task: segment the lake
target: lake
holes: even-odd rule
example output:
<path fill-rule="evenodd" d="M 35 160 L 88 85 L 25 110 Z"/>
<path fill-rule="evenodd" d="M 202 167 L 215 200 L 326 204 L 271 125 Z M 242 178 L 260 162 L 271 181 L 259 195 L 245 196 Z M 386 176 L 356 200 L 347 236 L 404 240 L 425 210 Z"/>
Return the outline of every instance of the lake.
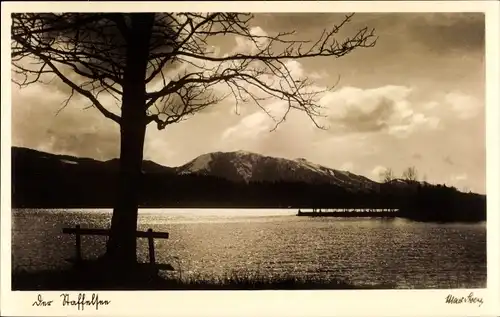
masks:
<path fill-rule="evenodd" d="M 282 275 L 303 277 L 328 278 L 336 277 L 356 285 L 391 285 L 396 288 L 465 288 L 486 287 L 486 224 L 452 224 L 420 223 L 398 218 L 393 219 L 359 218 L 321 218 L 295 217 L 296 210 L 258 209 L 146 209 L 139 211 L 139 229 L 170 232 L 169 240 L 156 240 L 156 258 L 158 263 L 170 263 L 178 270 L 167 274 L 177 274 L 185 278 L 213 278 L 235 274 L 248 276 L 252 274 L 267 276 Z M 12 215 L 12 269 L 34 270 L 63 268 L 70 265 L 64 260 L 74 255 L 74 236 L 62 234 L 62 227 L 73 227 L 79 223 L 82 227 L 103 228 L 110 226 L 111 210 L 49 210 L 15 209 Z M 105 238 L 83 236 L 82 249 L 85 258 L 95 258 L 105 252 Z M 138 245 L 138 256 L 141 261 L 148 262 L 147 239 L 140 239 Z"/>

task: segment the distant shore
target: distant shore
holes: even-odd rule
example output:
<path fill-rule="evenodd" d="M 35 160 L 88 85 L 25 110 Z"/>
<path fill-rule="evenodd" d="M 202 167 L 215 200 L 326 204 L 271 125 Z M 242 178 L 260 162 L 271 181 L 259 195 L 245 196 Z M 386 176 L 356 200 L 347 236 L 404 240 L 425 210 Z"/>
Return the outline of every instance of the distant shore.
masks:
<path fill-rule="evenodd" d="M 389 220 L 399 218 L 417 222 L 440 223 L 478 223 L 486 221 L 486 212 L 476 215 L 472 212 L 473 217 L 456 217 L 452 214 L 444 216 L 438 213 L 420 212 L 416 211 L 410 212 L 403 210 L 395 216 L 385 217 L 385 214 L 375 214 L 372 216 L 359 217 L 354 213 L 344 212 L 346 213 L 335 213 L 335 218 L 352 218 L 375 219 L 384 219 Z M 314 214 L 311 212 L 314 208 L 276 207 L 267 207 L 257 208 L 249 206 L 234 207 L 222 206 L 216 206 L 212 207 L 200 206 L 139 206 L 139 210 L 159 210 L 163 209 L 167 210 L 171 209 L 178 210 L 190 210 L 194 209 L 199 210 L 289 210 L 291 215 L 301 216 L 305 218 L 312 217 L 328 217 L 332 216 L 329 212 L 323 212 Z M 107 210 L 112 211 L 113 207 L 109 205 L 87 206 L 78 206 L 71 205 L 67 206 L 13 206 L 11 210 L 62 210 L 66 209 L 73 210 Z M 301 210 L 301 215 L 297 215 L 299 210 Z M 331 208 L 326 210 L 337 209 L 338 208 Z"/>
<path fill-rule="evenodd" d="M 260 171 L 263 178 L 249 181 L 239 181 L 220 175 L 206 175 L 202 173 L 177 173 L 175 169 L 169 168 L 145 161 L 143 168 L 142 185 L 138 193 L 140 208 L 291 208 L 297 212 L 299 208 L 385 208 L 402 210 L 402 217 L 419 221 L 462 222 L 482 221 L 486 220 L 486 195 L 462 191 L 444 184 L 432 184 L 422 181 L 397 179 L 381 183 L 353 174 L 343 175 L 349 182 L 338 183 L 329 178 L 310 179 L 297 177 L 294 173 L 277 174 L 279 164 Z M 102 162 L 84 158 L 70 158 L 74 164 L 67 163 L 70 157 L 41 152 L 25 148 L 12 148 L 12 207 L 22 208 L 112 208 L 116 202 L 117 161 Z M 346 183 L 359 185 L 353 187 Z M 265 178 L 272 174 L 274 178 Z"/>

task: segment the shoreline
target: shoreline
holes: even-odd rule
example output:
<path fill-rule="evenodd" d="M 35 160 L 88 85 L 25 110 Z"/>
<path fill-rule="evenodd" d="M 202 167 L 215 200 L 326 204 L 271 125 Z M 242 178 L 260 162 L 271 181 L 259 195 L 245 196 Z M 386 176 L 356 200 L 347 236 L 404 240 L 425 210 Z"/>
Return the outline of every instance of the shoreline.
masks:
<path fill-rule="evenodd" d="M 349 215 L 357 213 L 345 213 L 346 217 L 340 217 L 337 212 L 331 218 L 327 212 L 313 214 L 313 212 L 307 211 L 313 209 L 304 209 L 301 215 L 298 215 L 299 208 L 255 208 L 251 207 L 239 208 L 220 207 L 222 208 L 202 207 L 139 207 L 139 214 L 144 213 L 160 213 L 179 215 L 187 215 L 183 212 L 203 212 L 198 215 L 202 217 L 209 216 L 213 217 L 222 216 L 226 216 L 228 212 L 232 212 L 236 219 L 238 216 L 244 217 L 246 216 L 259 217 L 291 216 L 309 218 L 329 218 L 342 220 L 346 219 L 353 220 L 351 219 L 389 221 L 398 219 L 420 223 L 445 224 L 476 224 L 487 223 L 487 219 L 439 219 L 411 217 L 407 215 L 401 215 L 386 217 L 378 215 L 361 217 L 357 215 Z M 11 212 L 16 212 L 20 213 L 25 212 L 69 212 L 73 213 L 88 212 L 111 214 L 114 208 L 110 207 L 12 207 Z M 249 211 L 258 211 L 258 213 L 252 214 L 245 214 Z M 220 214 L 214 211 L 222 211 Z M 269 214 L 265 214 L 268 210 Z"/>
<path fill-rule="evenodd" d="M 166 278 L 159 275 L 135 275 L 128 281 L 107 278 L 97 279 L 94 271 L 90 277 L 88 272 L 84 272 L 73 269 L 65 270 L 46 270 L 30 272 L 24 271 L 12 272 L 12 290 L 21 291 L 47 291 L 90 290 L 170 290 L 174 291 L 205 290 L 298 290 L 412 290 L 465 288 L 470 289 L 480 289 L 486 287 L 486 280 L 482 283 L 477 283 L 454 281 L 449 281 L 448 285 L 444 285 L 429 287 L 416 286 L 398 287 L 395 283 L 358 285 L 347 281 L 337 279 L 299 278 L 288 276 L 269 277 L 233 274 L 223 277 L 178 279 L 180 278 Z"/>

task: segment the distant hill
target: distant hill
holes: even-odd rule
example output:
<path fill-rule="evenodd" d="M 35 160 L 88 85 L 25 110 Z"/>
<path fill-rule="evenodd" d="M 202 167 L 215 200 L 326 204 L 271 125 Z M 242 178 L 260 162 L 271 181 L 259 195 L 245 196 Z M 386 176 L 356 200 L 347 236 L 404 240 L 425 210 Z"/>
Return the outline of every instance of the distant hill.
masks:
<path fill-rule="evenodd" d="M 106 161 L 101 161 L 89 158 L 83 158 L 66 155 L 53 154 L 22 147 L 12 147 L 12 164 L 13 170 L 16 170 L 16 165 L 22 165 L 23 168 L 28 168 L 33 167 L 40 171 L 48 169 L 63 169 L 87 171 L 94 173 L 95 172 L 114 172 L 118 171 L 119 165 L 119 159 L 114 159 Z M 143 160 L 143 172 L 148 173 L 174 173 L 175 169 L 161 165 L 149 160 Z"/>
<path fill-rule="evenodd" d="M 140 207 L 253 208 L 340 208 L 346 207 L 365 208 L 400 208 L 406 217 L 424 221 L 477 221 L 486 219 L 486 196 L 459 192 L 453 187 L 401 180 L 381 184 L 362 176 L 321 166 L 302 159 L 291 160 L 265 156 L 249 152 L 239 151 L 235 152 L 220 152 L 205 154 L 179 167 L 167 167 L 148 160 L 143 161 L 143 176 L 140 195 Z M 119 160 L 100 161 L 94 159 L 52 154 L 25 148 L 12 147 L 12 207 L 53 208 L 110 208 L 114 205 Z"/>
<path fill-rule="evenodd" d="M 310 184 L 319 184 L 323 183 L 335 185 L 354 191 L 360 190 L 375 189 L 378 183 L 375 182 L 363 176 L 357 175 L 346 171 L 342 171 L 329 168 L 313 163 L 301 158 L 294 160 L 272 157 L 244 151 L 238 151 L 234 152 L 218 152 L 205 154 L 198 157 L 184 165 L 177 168 L 176 170 L 178 174 L 197 174 L 214 176 L 237 182 L 275 182 L 279 181 L 290 182 L 302 182 Z"/>

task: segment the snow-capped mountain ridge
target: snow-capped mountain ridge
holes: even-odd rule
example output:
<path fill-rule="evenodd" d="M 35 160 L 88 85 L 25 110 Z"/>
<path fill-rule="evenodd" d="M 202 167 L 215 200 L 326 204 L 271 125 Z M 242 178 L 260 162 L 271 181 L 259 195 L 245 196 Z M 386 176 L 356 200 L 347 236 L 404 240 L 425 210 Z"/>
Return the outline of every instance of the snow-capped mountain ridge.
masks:
<path fill-rule="evenodd" d="M 377 183 L 363 176 L 358 175 L 345 171 L 341 171 L 329 168 L 309 161 L 303 158 L 298 158 L 293 160 L 284 158 L 266 156 L 246 151 L 234 151 L 232 152 L 219 152 L 209 153 L 201 155 L 184 165 L 177 168 L 178 174 L 189 174 L 193 173 L 214 176 L 231 180 L 236 181 L 250 182 L 255 181 L 288 181 L 312 183 L 327 183 L 354 189 L 370 189 L 375 187 Z"/>

